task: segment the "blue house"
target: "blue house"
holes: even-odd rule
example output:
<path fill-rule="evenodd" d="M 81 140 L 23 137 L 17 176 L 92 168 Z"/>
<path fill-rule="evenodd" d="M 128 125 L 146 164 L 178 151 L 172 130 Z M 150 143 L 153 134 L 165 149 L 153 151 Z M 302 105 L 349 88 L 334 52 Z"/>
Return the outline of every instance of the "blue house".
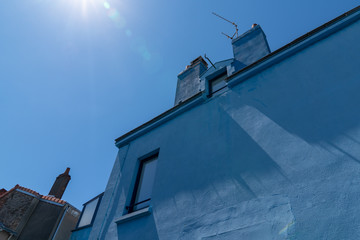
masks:
<path fill-rule="evenodd" d="M 233 58 L 209 65 L 202 57 L 195 59 L 178 76 L 175 106 L 162 114 L 117 139 L 115 143 L 119 150 L 105 192 L 85 204 L 77 227 L 72 234 L 71 240 L 90 239 L 208 240 L 251 239 L 360 239 L 360 32 L 360 7 L 357 7 L 273 52 L 269 49 L 264 32 L 259 25 L 255 25 L 248 31 L 232 40 Z"/>

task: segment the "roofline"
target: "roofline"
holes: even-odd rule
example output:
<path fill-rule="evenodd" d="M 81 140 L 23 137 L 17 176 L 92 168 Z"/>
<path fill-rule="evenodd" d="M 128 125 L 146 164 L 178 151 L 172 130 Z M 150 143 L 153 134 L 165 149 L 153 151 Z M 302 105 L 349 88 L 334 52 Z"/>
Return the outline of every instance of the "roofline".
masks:
<path fill-rule="evenodd" d="M 206 100 L 203 96 L 204 91 L 201 91 L 192 97 L 177 105 L 164 112 L 156 117 L 145 123 L 125 134 L 115 140 L 115 145 L 119 148 L 134 139 L 148 132 L 161 124 L 166 122 L 170 120 L 176 116 L 200 104 Z"/>
<path fill-rule="evenodd" d="M 254 75 L 300 51 L 305 48 L 333 34 L 356 21 L 360 19 L 360 5 L 328 22 L 303 35 L 289 43 L 273 52 L 267 55 L 255 62 L 241 69 L 227 78 L 228 86 L 232 87 Z"/>
<path fill-rule="evenodd" d="M 17 184 L 17 185 L 8 191 L 0 195 L 0 198 L 2 198 L 7 195 L 14 191 L 17 191 L 22 193 L 33 197 L 36 198 L 41 201 L 57 205 L 62 206 L 63 206 L 66 204 L 68 204 L 67 201 L 60 199 L 55 197 L 42 195 L 35 191 L 28 188 L 23 187 Z"/>
<path fill-rule="evenodd" d="M 332 20 L 309 32 L 271 53 L 233 74 L 226 79 L 230 88 L 244 81 L 250 77 L 281 61 L 303 49 L 327 37 L 356 21 L 360 18 L 360 13 L 352 15 L 360 11 L 360 6 L 358 6 Z M 119 148 L 134 139 L 148 132 L 161 124 L 166 122 L 185 111 L 194 107 L 204 102 L 206 97 L 204 95 L 205 91 L 202 91 L 192 97 L 168 110 L 147 122 L 116 139 L 115 140 L 115 145 Z M 222 61 L 228 61 L 229 59 Z"/>
<path fill-rule="evenodd" d="M 99 194 L 87 201 L 88 202 L 83 203 L 83 207 L 84 206 L 94 200 L 103 196 L 104 194 L 104 192 L 103 192 Z"/>
<path fill-rule="evenodd" d="M 214 63 L 214 66 L 216 66 L 216 64 L 218 64 L 228 61 L 233 61 L 234 59 L 235 58 L 230 58 L 228 59 L 222 60 Z M 205 71 L 202 73 L 201 73 L 199 77 L 201 77 L 199 78 L 203 77 L 209 70 L 215 68 L 212 66 L 210 67 Z"/>
<path fill-rule="evenodd" d="M 1 222 L 0 223 L 0 232 L 3 230 L 9 233 L 10 234 L 17 236 L 18 236 L 18 233 L 7 227 Z"/>

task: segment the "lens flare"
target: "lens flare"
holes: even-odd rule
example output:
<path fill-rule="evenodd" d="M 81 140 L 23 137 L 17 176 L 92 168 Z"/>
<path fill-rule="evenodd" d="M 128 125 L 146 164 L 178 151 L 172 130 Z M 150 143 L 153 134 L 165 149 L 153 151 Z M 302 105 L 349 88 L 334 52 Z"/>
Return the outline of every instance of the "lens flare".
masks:
<path fill-rule="evenodd" d="M 135 36 L 135 35 L 128 25 L 124 13 L 125 9 L 115 7 L 122 3 L 123 5 L 122 1 L 118 2 L 111 2 L 114 0 L 65 0 L 66 4 L 71 7 L 75 14 L 82 17 L 86 20 L 92 18 L 95 12 L 97 15 L 102 17 L 107 16 L 109 20 L 113 23 L 116 28 L 122 31 L 124 35 L 128 38 L 132 38 L 131 44 L 131 48 L 135 54 L 139 56 L 143 61 L 145 70 L 148 69 L 148 72 L 156 72 L 162 65 L 162 58 L 155 52 L 151 51 L 145 40 L 140 37 L 142 36 Z M 42 1 L 44 0 L 37 0 Z"/>
<path fill-rule="evenodd" d="M 110 4 L 109 3 L 105 1 L 103 4 L 106 9 L 109 9 L 110 8 Z"/>

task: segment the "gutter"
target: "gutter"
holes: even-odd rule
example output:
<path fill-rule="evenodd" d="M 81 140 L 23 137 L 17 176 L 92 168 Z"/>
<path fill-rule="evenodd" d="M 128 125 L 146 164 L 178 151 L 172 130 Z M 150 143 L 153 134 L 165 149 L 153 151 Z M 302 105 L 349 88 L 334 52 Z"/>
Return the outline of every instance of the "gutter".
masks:
<path fill-rule="evenodd" d="M 254 75 L 268 68 L 273 65 L 278 63 L 292 55 L 340 30 L 354 22 L 360 19 L 360 5 L 334 19 L 309 32 L 286 45 L 260 59 L 249 66 L 243 68 L 226 79 L 228 88 L 231 88 L 244 81 Z M 190 109 L 203 103 L 206 99 L 205 93 L 203 90 L 184 102 L 179 104 L 156 117 L 140 126 L 123 135 L 115 140 L 115 145 L 119 148 L 127 144 L 131 141 L 141 136 L 162 124 Z"/>
<path fill-rule="evenodd" d="M 195 107 L 203 103 L 206 99 L 204 91 L 202 91 L 190 98 L 172 108 L 161 114 L 149 121 L 127 133 L 120 137 L 115 140 L 115 145 L 119 148 L 125 145 L 136 138 L 143 135 L 148 132 L 162 124 L 170 120 L 186 111 Z"/>

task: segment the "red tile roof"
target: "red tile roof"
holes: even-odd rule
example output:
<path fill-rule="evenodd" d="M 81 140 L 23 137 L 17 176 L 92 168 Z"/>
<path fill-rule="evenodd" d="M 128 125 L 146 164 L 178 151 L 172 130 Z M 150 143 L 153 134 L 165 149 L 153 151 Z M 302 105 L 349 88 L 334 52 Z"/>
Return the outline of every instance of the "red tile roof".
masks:
<path fill-rule="evenodd" d="M 0 192 L 0 198 L 2 198 L 4 196 L 17 189 L 27 192 L 31 194 L 40 199 L 46 200 L 52 202 L 60 204 L 64 204 L 67 202 L 65 201 L 60 199 L 53 196 L 46 196 L 42 195 L 35 191 L 28 188 L 23 187 L 18 185 L 15 186 L 15 187 L 8 191 L 5 190 L 5 192 Z"/>
<path fill-rule="evenodd" d="M 7 192 L 7 190 L 3 188 L 1 189 L 0 190 L 0 196 L 5 193 Z"/>
<path fill-rule="evenodd" d="M 41 196 L 39 193 L 35 191 L 21 186 L 17 185 L 16 184 L 15 189 L 20 189 L 20 190 L 28 192 L 39 197 Z"/>
<path fill-rule="evenodd" d="M 52 196 L 41 196 L 41 199 L 44 199 L 49 201 L 54 202 L 61 204 L 65 204 L 67 202 L 65 201 L 60 199 Z"/>

